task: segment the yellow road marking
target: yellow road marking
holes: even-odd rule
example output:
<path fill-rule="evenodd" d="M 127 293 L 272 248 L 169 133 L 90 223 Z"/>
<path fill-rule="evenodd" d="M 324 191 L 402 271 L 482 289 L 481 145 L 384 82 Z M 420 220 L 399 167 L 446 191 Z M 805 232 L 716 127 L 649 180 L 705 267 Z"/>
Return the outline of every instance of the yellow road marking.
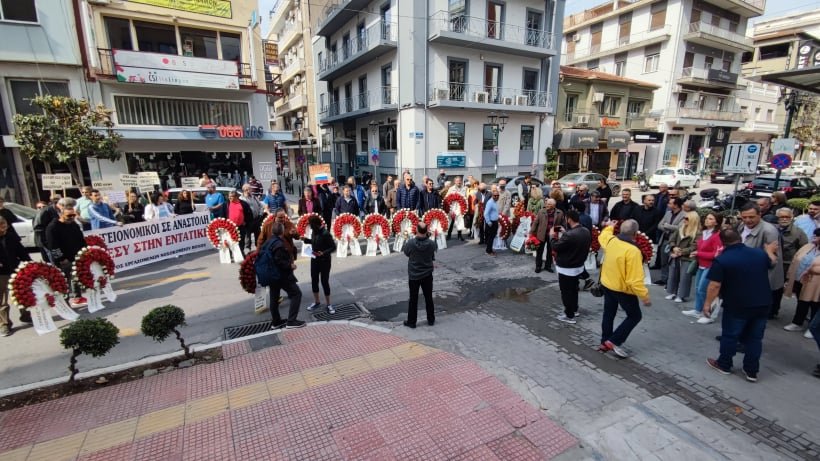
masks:
<path fill-rule="evenodd" d="M 116 282 L 116 288 L 133 288 L 168 283 L 183 280 L 205 278 L 209 278 L 211 274 L 208 272 L 197 272 L 193 273 L 182 274 L 158 279 L 144 280 L 120 283 Z"/>
<path fill-rule="evenodd" d="M 135 335 L 139 334 L 139 330 L 138 330 L 134 328 L 120 328 L 119 331 L 119 336 L 124 337 L 137 336 Z"/>

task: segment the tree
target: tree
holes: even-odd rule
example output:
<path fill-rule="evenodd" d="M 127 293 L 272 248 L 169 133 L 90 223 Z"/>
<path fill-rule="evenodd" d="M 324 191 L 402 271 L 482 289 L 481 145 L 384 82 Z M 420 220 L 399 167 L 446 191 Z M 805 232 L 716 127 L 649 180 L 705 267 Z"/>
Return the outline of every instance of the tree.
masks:
<path fill-rule="evenodd" d="M 141 329 L 144 335 L 148 336 L 158 342 L 162 342 L 173 332 L 183 348 L 185 355 L 189 359 L 193 357 L 188 347 L 185 343 L 178 329 L 179 326 L 185 325 L 185 312 L 180 308 L 173 305 L 167 305 L 153 309 L 143 317 L 141 324 Z"/>
<path fill-rule="evenodd" d="M 100 357 L 106 354 L 119 343 L 118 328 L 105 318 L 97 318 L 93 319 L 83 319 L 75 321 L 60 332 L 60 340 L 63 347 L 67 349 L 73 349 L 69 369 L 71 373 L 69 381 L 72 384 L 78 371 L 76 367 L 78 355 L 85 354 L 94 357 Z"/>
<path fill-rule="evenodd" d="M 545 180 L 553 180 L 558 179 L 558 153 L 549 146 L 545 151 L 545 155 L 546 161 L 544 165 L 544 176 Z"/>
<path fill-rule="evenodd" d="M 800 98 L 802 105 L 800 110 L 794 118 L 790 136 L 796 138 L 803 146 L 815 149 L 820 143 L 820 96 L 817 96 L 801 93 Z"/>
<path fill-rule="evenodd" d="M 45 95 L 36 97 L 31 100 L 32 105 L 41 108 L 43 112 L 29 115 L 20 114 L 14 115 L 15 139 L 20 147 L 21 153 L 31 159 L 35 159 L 48 163 L 63 163 L 68 167 L 76 184 L 84 185 L 79 162 L 83 156 L 91 156 L 103 159 L 118 160 L 121 154 L 117 149 L 121 136 L 114 131 L 110 110 L 101 105 L 92 107 L 88 101 L 60 96 Z"/>

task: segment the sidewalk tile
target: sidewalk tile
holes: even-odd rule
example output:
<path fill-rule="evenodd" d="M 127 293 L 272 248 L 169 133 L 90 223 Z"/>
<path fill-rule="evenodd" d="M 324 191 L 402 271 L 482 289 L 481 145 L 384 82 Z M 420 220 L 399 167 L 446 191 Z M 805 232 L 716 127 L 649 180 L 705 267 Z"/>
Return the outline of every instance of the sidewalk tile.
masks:
<path fill-rule="evenodd" d="M 389 349 L 385 349 L 370 353 L 364 356 L 364 358 L 373 369 L 378 369 L 383 368 L 400 363 L 400 359 Z"/>
<path fill-rule="evenodd" d="M 448 368 L 444 370 L 432 373 L 426 376 L 427 383 L 430 390 L 439 395 L 456 389 L 462 388 L 463 386 L 452 374 Z"/>
<path fill-rule="evenodd" d="M 32 449 L 28 456 L 27 460 L 32 461 L 51 461 L 74 460 L 78 455 L 86 435 L 85 431 L 73 434 L 46 442 L 36 444 Z"/>
<path fill-rule="evenodd" d="M 381 448 L 385 446 L 385 442 L 374 424 L 369 421 L 363 421 L 332 432 L 332 435 L 342 455 L 349 459 L 354 459 Z"/>
<path fill-rule="evenodd" d="M 518 396 L 515 396 L 499 402 L 493 402 L 492 407 L 514 427 L 518 429 L 522 428 L 543 418 L 543 415 L 535 408 Z"/>
<path fill-rule="evenodd" d="M 491 404 L 518 397 L 519 396 L 493 376 L 485 379 L 468 385 L 475 393 L 485 401 Z"/>
<path fill-rule="evenodd" d="M 228 390 L 237 388 L 262 381 L 266 379 L 265 373 L 260 366 L 254 354 L 249 354 L 233 358 L 225 362 L 226 364 L 225 370 L 227 379 Z"/>
<path fill-rule="evenodd" d="M 254 405 L 239 409 L 230 411 L 227 415 L 229 416 L 231 428 L 235 439 L 244 437 L 248 434 L 255 433 L 261 428 L 269 428 L 273 427 L 278 418 L 274 413 L 274 407 L 271 401 L 266 401 Z"/>
<path fill-rule="evenodd" d="M 229 409 L 228 393 L 224 392 L 222 393 L 213 395 L 195 400 L 189 401 L 186 405 L 185 423 L 189 424 L 213 417 L 225 412 Z"/>
<path fill-rule="evenodd" d="M 514 428 L 509 424 L 492 408 L 484 408 L 484 409 L 465 415 L 460 418 L 475 434 L 483 443 L 487 443 L 497 439 L 513 432 Z"/>
<path fill-rule="evenodd" d="M 335 362 L 333 366 L 341 377 L 348 378 L 367 372 L 372 371 L 372 369 L 366 360 L 361 357 L 354 357 L 349 359 Z"/>
<path fill-rule="evenodd" d="M 298 372 L 296 372 L 268 380 L 267 383 L 268 391 L 271 398 L 275 398 L 301 392 L 307 389 L 307 385 L 302 374 Z"/>
<path fill-rule="evenodd" d="M 44 428 L 42 422 L 31 421 L 30 422 L 22 423 L 18 425 L 8 425 L 2 431 L 2 437 L 0 437 L 0 452 L 18 448 L 24 445 L 29 445 L 34 443 Z"/>
<path fill-rule="evenodd" d="M 285 343 L 290 344 L 314 338 L 320 336 L 328 335 L 345 331 L 352 330 L 353 328 L 345 324 L 329 324 L 325 325 L 309 326 L 305 328 L 294 330 L 287 330 L 281 333 L 281 336 Z"/>
<path fill-rule="evenodd" d="M 404 409 L 378 415 L 370 419 L 378 430 L 386 443 L 391 444 L 416 433 L 422 433 L 427 429 L 425 425 L 421 424 L 413 418 L 409 411 Z"/>
<path fill-rule="evenodd" d="M 481 445 L 452 459 L 452 461 L 500 461 L 496 454 L 485 445 Z"/>
<path fill-rule="evenodd" d="M 294 461 L 301 461 L 305 460 L 316 461 L 336 461 L 344 458 L 339 452 L 337 447 L 331 438 L 329 437 L 322 439 L 316 439 L 313 443 L 294 446 L 284 449 L 272 458 Z"/>
<path fill-rule="evenodd" d="M 236 460 L 255 460 L 276 459 L 276 454 L 281 452 L 281 444 L 277 438 L 277 433 L 282 432 L 281 428 L 272 424 L 271 426 L 261 426 L 245 432 L 238 432 L 234 427 L 234 449 Z"/>
<path fill-rule="evenodd" d="M 389 447 L 385 446 L 378 449 L 355 458 L 358 461 L 399 461 L 399 459 L 395 457 L 392 451 Z"/>
<path fill-rule="evenodd" d="M 190 369 L 184 369 L 163 373 L 145 378 L 139 381 L 141 385 L 144 398 L 140 406 L 140 410 L 143 414 L 185 403 L 187 397 L 188 385 L 188 377 L 191 372 Z"/>
<path fill-rule="evenodd" d="M 271 417 L 273 421 L 281 421 L 293 415 L 305 413 L 317 413 L 319 407 L 311 391 L 291 394 L 273 399 L 266 405 L 269 409 Z"/>
<path fill-rule="evenodd" d="M 248 341 L 241 341 L 233 343 L 225 344 L 222 347 L 223 358 L 228 359 L 250 353 L 251 351 Z"/>
<path fill-rule="evenodd" d="M 225 412 L 215 417 L 191 424 L 186 423 L 184 430 L 183 451 L 183 460 L 200 461 L 210 461 L 235 459 L 230 415 Z"/>
<path fill-rule="evenodd" d="M 451 391 L 447 392 L 441 394 L 441 398 L 445 403 L 456 415 L 461 416 L 477 410 L 478 410 L 484 401 L 468 387 L 462 386 Z"/>
<path fill-rule="evenodd" d="M 146 414 L 139 417 L 135 438 L 140 439 L 149 435 L 169 430 L 183 425 L 185 418 L 185 404 L 172 407 Z"/>
<path fill-rule="evenodd" d="M 289 361 L 295 365 L 296 370 L 305 370 L 329 364 L 331 361 L 327 358 L 323 348 L 312 342 L 302 342 L 292 345 L 286 346 L 290 357 Z"/>
<path fill-rule="evenodd" d="M 106 425 L 89 430 L 84 441 L 80 454 L 86 455 L 119 445 L 132 442 L 135 435 L 138 419 L 137 417 Z"/>
<path fill-rule="evenodd" d="M 264 401 L 269 400 L 270 396 L 268 392 L 266 383 L 262 382 L 256 382 L 258 383 L 251 384 L 238 388 L 233 389 L 228 392 L 229 405 L 231 409 L 236 409 L 248 406 Z"/>
<path fill-rule="evenodd" d="M 546 457 L 550 458 L 555 456 L 576 445 L 579 442 L 569 433 L 549 419 L 544 417 L 520 430 L 520 432 L 534 445 L 539 448 Z"/>
<path fill-rule="evenodd" d="M 178 427 L 168 430 L 154 433 L 135 442 L 133 448 L 135 460 L 180 460 L 182 456 L 183 440 L 183 427 Z"/>
<path fill-rule="evenodd" d="M 488 447 L 502 460 L 506 459 L 520 461 L 540 461 L 544 458 L 540 451 L 525 438 L 517 434 L 513 433 L 489 443 Z"/>
<path fill-rule="evenodd" d="M 425 433 L 414 433 L 389 446 L 397 459 L 404 460 L 417 460 L 444 461 L 448 459 L 441 451 L 431 438 Z"/>
<path fill-rule="evenodd" d="M 457 418 L 446 420 L 434 421 L 428 427 L 426 432 L 449 460 L 461 454 L 469 451 L 481 445 L 481 441 L 462 421 Z"/>
<path fill-rule="evenodd" d="M 316 387 L 332 383 L 340 380 L 341 378 L 340 374 L 338 373 L 333 365 L 325 365 L 306 370 L 301 372 L 308 387 Z"/>
<path fill-rule="evenodd" d="M 308 446 L 319 448 L 325 445 L 328 441 L 332 441 L 331 432 L 332 428 L 328 422 L 320 412 L 307 413 L 295 414 L 283 419 L 278 423 L 283 429 L 282 440 L 283 438 L 282 447 L 284 449 Z"/>
<path fill-rule="evenodd" d="M 216 363 L 199 364 L 189 369 L 191 370 L 188 382 L 188 391 L 187 398 L 190 400 L 224 392 L 227 390 L 226 377 L 226 362 L 214 362 Z"/>
<path fill-rule="evenodd" d="M 300 371 L 299 367 L 295 363 L 291 351 L 286 347 L 267 348 L 252 356 L 258 370 L 258 376 L 262 379 L 270 379 Z"/>
<path fill-rule="evenodd" d="M 409 360 L 427 355 L 434 351 L 432 349 L 419 343 L 411 342 L 408 342 L 392 347 L 391 351 L 403 361 L 405 360 Z"/>
<path fill-rule="evenodd" d="M 133 444 L 129 442 L 84 455 L 81 454 L 77 461 L 134 461 Z"/>
<path fill-rule="evenodd" d="M 491 375 L 478 365 L 471 362 L 457 365 L 450 369 L 453 376 L 463 384 L 471 384 L 491 376 Z"/>
<path fill-rule="evenodd" d="M 26 445 L 0 454 L 0 461 L 25 461 L 27 458 L 33 447 L 32 445 Z"/>
<path fill-rule="evenodd" d="M 367 393 L 357 390 L 353 387 L 354 390 L 348 392 L 361 410 L 361 414 L 365 417 L 369 418 L 387 412 L 391 412 L 397 410 L 404 409 L 405 405 L 398 401 L 389 389 L 378 389 Z"/>

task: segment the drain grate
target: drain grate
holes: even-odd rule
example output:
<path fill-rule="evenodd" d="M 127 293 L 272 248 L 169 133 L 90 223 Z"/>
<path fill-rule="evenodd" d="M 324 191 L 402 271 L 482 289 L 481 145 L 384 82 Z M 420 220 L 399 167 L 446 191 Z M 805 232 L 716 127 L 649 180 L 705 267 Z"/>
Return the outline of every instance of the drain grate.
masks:
<path fill-rule="evenodd" d="M 359 303 L 350 303 L 344 304 L 335 305 L 336 313 L 332 315 L 328 314 L 327 310 L 323 308 L 319 311 L 312 314 L 313 318 L 319 321 L 340 320 L 349 320 L 357 318 L 370 316 L 370 313 Z"/>
<path fill-rule="evenodd" d="M 224 330 L 224 336 L 225 340 L 230 340 L 269 331 L 271 327 L 272 321 L 268 320 L 268 321 L 259 322 L 236 326 L 226 327 Z"/>

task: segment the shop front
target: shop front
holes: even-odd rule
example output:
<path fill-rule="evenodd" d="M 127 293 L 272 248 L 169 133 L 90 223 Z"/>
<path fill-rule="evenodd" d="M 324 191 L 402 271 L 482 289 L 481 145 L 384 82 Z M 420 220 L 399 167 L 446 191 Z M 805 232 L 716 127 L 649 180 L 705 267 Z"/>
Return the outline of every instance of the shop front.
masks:
<path fill-rule="evenodd" d="M 638 164 L 638 157 L 637 153 L 627 151 L 631 136 L 628 132 L 621 130 L 607 129 L 606 136 L 606 144 L 607 152 L 605 157 L 607 161 L 605 165 L 601 161 L 601 166 L 606 166 L 606 171 L 595 171 L 609 177 L 611 172 L 615 172 L 615 178 L 620 180 L 629 179 L 636 172 Z"/>
<path fill-rule="evenodd" d="M 559 176 L 586 170 L 589 165 L 588 153 L 598 148 L 599 144 L 599 138 L 598 131 L 593 129 L 569 128 L 565 128 L 556 133 L 553 142 L 553 148 L 557 150 L 559 163 L 558 168 Z"/>
<path fill-rule="evenodd" d="M 629 133 L 631 137 L 626 149 L 630 156 L 634 154 L 637 158 L 637 171 L 644 171 L 649 176 L 657 169 L 663 166 L 660 154 L 660 148 L 664 139 L 664 133 L 647 130 L 630 130 Z"/>

